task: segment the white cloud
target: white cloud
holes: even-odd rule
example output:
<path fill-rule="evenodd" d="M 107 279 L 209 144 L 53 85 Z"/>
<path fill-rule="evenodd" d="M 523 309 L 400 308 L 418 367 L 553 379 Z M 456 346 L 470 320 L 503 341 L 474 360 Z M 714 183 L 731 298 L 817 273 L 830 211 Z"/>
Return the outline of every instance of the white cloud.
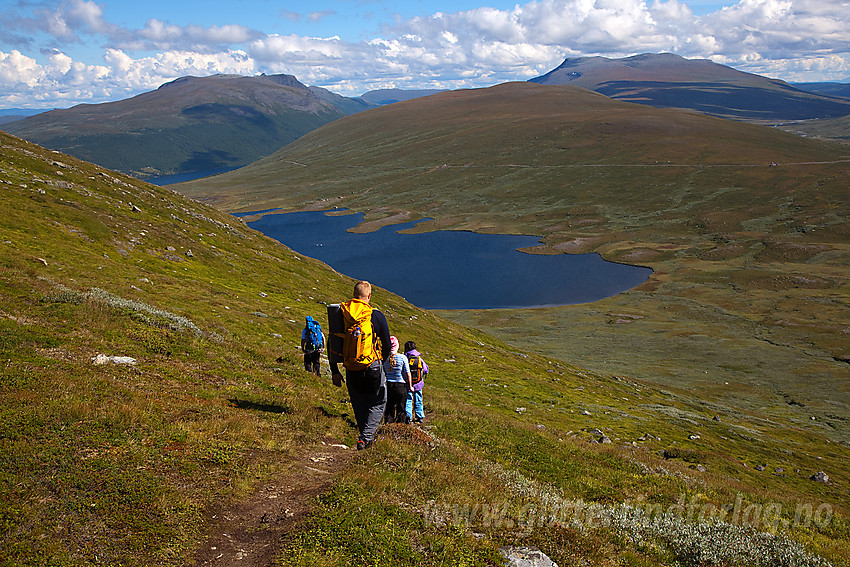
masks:
<path fill-rule="evenodd" d="M 526 66 L 536 67 L 542 64 L 558 64 L 551 57 L 562 57 L 572 52 L 621 54 L 634 52 L 634 46 L 642 45 L 641 51 L 656 51 L 669 50 L 675 46 L 680 25 L 659 25 L 645 3 L 640 0 L 612 1 L 600 0 L 541 0 L 530 2 L 507 11 L 483 8 L 450 14 L 441 13 L 427 18 L 416 18 L 400 24 L 393 30 L 401 42 L 406 35 L 415 36 L 437 56 L 449 56 L 445 42 L 440 40 L 450 34 L 459 40 L 451 44 L 451 49 L 465 51 L 465 60 L 475 61 L 478 66 L 497 65 L 509 61 L 513 68 L 515 56 L 505 58 L 506 53 L 533 57 L 525 62 Z M 683 8 L 672 9 L 668 3 L 656 3 L 660 10 L 673 13 L 678 19 L 686 12 Z M 495 56 L 493 60 L 486 59 L 491 54 Z"/>
<path fill-rule="evenodd" d="M 47 100 L 53 100 L 65 105 L 88 101 L 115 100 L 157 88 L 165 82 L 187 75 L 204 76 L 221 73 L 228 73 L 248 75 L 256 74 L 254 62 L 245 52 L 236 51 L 208 54 L 193 52 L 166 52 L 135 59 L 120 50 L 110 49 L 105 52 L 102 65 L 87 65 L 57 51 L 48 54 L 46 63 L 42 64 L 16 51 L 9 53 L 0 52 L 0 80 L 4 85 L 4 93 L 0 100 L 0 104 L 7 106 L 28 106 Z"/>
<path fill-rule="evenodd" d="M 72 26 L 86 30 L 90 30 L 96 33 L 108 33 L 115 27 L 105 22 L 102 8 L 93 1 L 71 0 L 63 5 L 64 17 Z"/>
<path fill-rule="evenodd" d="M 75 42 L 80 41 L 80 36 L 88 34 L 108 34 L 113 32 L 117 27 L 104 21 L 102 8 L 94 2 L 89 0 L 65 0 L 53 9 L 45 8 L 39 8 L 33 12 L 33 17 L 19 19 L 18 23 L 25 28 L 44 32 L 63 42 Z"/>
<path fill-rule="evenodd" d="M 150 19 L 142 29 L 133 31 L 127 30 L 113 30 L 111 37 L 112 47 L 130 51 L 168 51 L 191 50 L 202 52 L 211 52 L 220 51 L 262 37 L 261 33 L 244 26 L 233 24 L 206 27 L 195 25 L 179 26 L 156 19 Z"/>
<path fill-rule="evenodd" d="M 160 77 L 166 80 L 170 80 L 185 75 L 199 75 L 203 76 L 220 73 L 237 74 L 245 74 L 249 75 L 254 73 L 254 62 L 242 51 L 232 51 L 209 54 L 194 52 L 182 52 L 178 51 L 158 54 L 154 56 L 136 60 L 135 65 L 142 68 L 146 77 L 150 77 L 152 81 L 156 81 L 156 77 Z"/>
<path fill-rule="evenodd" d="M 850 8 L 845 1 L 831 0 L 812 2 L 808 0 L 792 1 L 764 0 L 742 0 L 740 3 L 703 17 L 704 26 L 717 38 L 718 54 L 733 58 L 739 57 L 745 59 L 757 56 L 768 59 L 782 59 L 799 56 L 805 58 L 824 51 L 835 53 L 847 53 L 850 47 Z"/>
<path fill-rule="evenodd" d="M 74 62 L 70 57 L 63 53 L 58 51 L 54 51 L 47 56 L 50 63 L 49 69 L 50 68 L 59 75 L 64 75 L 70 71 Z"/>
<path fill-rule="evenodd" d="M 45 12 L 39 20 L 37 26 L 59 40 L 70 42 L 79 40 L 74 30 L 60 13 L 56 12 L 49 13 Z"/>
<path fill-rule="evenodd" d="M 469 26 L 478 36 L 491 39 L 505 43 L 519 43 L 527 40 L 526 25 L 521 21 L 522 9 L 516 7 L 511 13 L 490 8 L 481 8 L 464 14 L 467 16 Z"/>
<path fill-rule="evenodd" d="M 74 61 L 64 53 L 57 51 L 49 53 L 45 64 L 40 64 L 34 59 L 13 50 L 11 53 L 0 52 L 0 80 L 4 85 L 3 102 L 10 106 L 40 106 L 46 102 L 62 106 L 93 98 L 100 99 L 112 89 L 104 89 L 103 80 L 109 76 L 109 68 L 101 65 L 89 65 Z"/>
<path fill-rule="evenodd" d="M 298 36 L 294 35 L 270 35 L 252 42 L 248 45 L 248 52 L 259 62 L 274 65 L 292 63 L 301 64 L 306 63 L 317 64 L 330 63 L 334 61 L 339 61 L 356 49 L 353 45 L 344 43 L 338 38 L 315 38 Z"/>
<path fill-rule="evenodd" d="M 669 51 L 688 57 L 706 58 L 747 71 L 790 80 L 834 80 L 850 78 L 850 12 L 846 0 L 744 0 L 712 13 L 696 16 L 684 0 L 532 0 L 505 10 L 486 7 L 451 13 L 443 12 L 395 22 L 383 28 L 381 34 L 363 42 L 346 42 L 337 37 L 322 38 L 264 33 L 230 21 L 210 26 L 180 26 L 154 18 L 138 29 L 126 29 L 106 21 L 102 6 L 90 0 L 65 0 L 50 9 L 34 10 L 29 17 L 12 18 L 0 13 L 0 42 L 16 42 L 15 47 L 0 53 L 1 107 L 25 93 L 46 99 L 71 100 L 75 93 L 100 100 L 113 99 L 158 87 L 163 82 L 187 74 L 241 73 L 290 73 L 305 83 L 320 85 L 350 96 L 387 86 L 449 88 L 483 86 L 509 80 L 524 80 L 555 68 L 565 57 L 585 55 L 624 56 L 638 53 Z M 105 45 L 102 61 L 79 61 L 66 54 L 73 51 L 53 48 L 72 42 Z M 293 21 L 317 20 L 334 14 L 329 11 L 300 14 L 282 11 L 277 14 Z M 48 33 L 54 42 L 38 45 L 36 37 L 24 38 L 24 33 Z M 41 59 L 28 56 L 30 43 L 42 49 Z"/>
<path fill-rule="evenodd" d="M 23 87 L 28 88 L 37 86 L 40 79 L 43 73 L 36 60 L 25 55 L 18 51 L 14 50 L 10 53 L 6 53 L 0 52 L 0 80 L 4 84 L 5 88 L 14 91 L 20 90 Z"/>
<path fill-rule="evenodd" d="M 323 11 L 312 12 L 306 15 L 306 20 L 310 22 L 318 22 L 328 17 L 330 17 L 336 14 L 336 12 L 332 10 L 325 10 Z"/>
<path fill-rule="evenodd" d="M 850 11 L 845 0 L 747 0 L 698 18 L 684 1 L 673 0 L 533 0 L 509 10 L 486 8 L 412 19 L 401 23 L 391 30 L 395 39 L 374 43 L 385 47 L 394 60 L 410 59 L 409 68 L 417 69 L 416 60 L 427 62 L 433 57 L 447 63 L 462 62 L 470 68 L 491 69 L 490 77 L 525 79 L 520 73 L 527 69 L 553 68 L 566 56 L 584 55 L 625 56 L 639 53 L 669 51 L 688 57 L 707 58 L 753 72 L 799 80 L 819 75 L 826 80 L 846 78 L 850 49 Z M 447 37 L 457 38 L 457 42 L 446 42 Z"/>
<path fill-rule="evenodd" d="M 244 26 L 230 24 L 232 25 L 212 26 L 208 28 L 204 28 L 199 26 L 190 26 L 187 31 L 187 35 L 196 41 L 203 43 L 211 43 L 224 45 L 241 44 L 256 38 L 260 34 Z"/>
<path fill-rule="evenodd" d="M 147 22 L 145 27 L 134 34 L 136 37 L 158 43 L 166 43 L 179 40 L 183 35 L 184 31 L 181 27 L 163 22 L 157 19 L 152 19 Z"/>

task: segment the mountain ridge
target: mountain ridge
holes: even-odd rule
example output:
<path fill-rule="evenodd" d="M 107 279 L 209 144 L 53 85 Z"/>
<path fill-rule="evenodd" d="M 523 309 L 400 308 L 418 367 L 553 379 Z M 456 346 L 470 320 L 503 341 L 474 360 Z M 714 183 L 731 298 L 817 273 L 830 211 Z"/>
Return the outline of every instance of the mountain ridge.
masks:
<path fill-rule="evenodd" d="M 141 178 L 171 174 L 225 170 L 243 166 L 269 154 L 315 128 L 335 119 L 381 105 L 444 92 L 432 89 L 415 90 L 385 89 L 367 92 L 357 98 L 347 98 L 318 87 L 307 87 L 290 74 L 252 76 L 228 75 L 177 78 L 151 91 L 124 100 L 52 111 L 25 118 L 8 117 L 5 130 L 42 144 Z M 528 81 L 541 84 L 568 84 L 588 88 L 616 99 L 659 107 L 684 108 L 727 118 L 763 122 L 809 119 L 841 114 L 850 115 L 850 100 L 807 93 L 780 81 L 745 73 L 705 60 L 690 60 L 671 54 L 644 54 L 621 59 L 599 57 L 569 58 L 551 72 Z"/>
<path fill-rule="evenodd" d="M 807 92 L 783 81 L 740 71 L 708 60 L 688 59 L 670 53 L 654 54 L 649 53 L 617 59 L 601 57 L 584 57 L 568 58 L 553 70 L 529 81 L 541 84 L 570 84 L 594 90 L 616 99 L 666 108 L 688 108 L 709 114 L 741 120 L 771 121 L 823 118 L 850 114 L 850 103 L 845 99 Z"/>
<path fill-rule="evenodd" d="M 124 100 L 46 112 L 7 124 L 6 131 L 102 165 L 141 177 L 163 174 L 242 166 L 270 153 L 316 127 L 363 108 L 363 104 L 311 90 L 291 75 L 263 75 L 252 77 L 233 75 L 215 75 L 208 77 L 183 77 L 162 85 L 157 89 Z"/>

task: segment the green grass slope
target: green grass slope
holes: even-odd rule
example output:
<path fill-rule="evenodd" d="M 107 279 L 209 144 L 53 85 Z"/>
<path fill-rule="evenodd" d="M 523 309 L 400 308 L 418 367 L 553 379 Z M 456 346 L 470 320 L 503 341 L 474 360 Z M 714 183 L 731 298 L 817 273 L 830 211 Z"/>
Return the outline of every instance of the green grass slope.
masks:
<path fill-rule="evenodd" d="M 218 75 L 209 77 L 185 77 L 165 84 L 155 90 L 121 101 L 91 105 L 81 105 L 65 110 L 54 110 L 14 122 L 4 129 L 8 132 L 39 144 L 109 168 L 140 177 L 243 166 L 268 155 L 307 132 L 355 110 L 347 107 L 342 111 L 329 97 L 319 96 L 289 75 L 252 76 Z"/>
<path fill-rule="evenodd" d="M 0 133 L 0 194 L 4 211 L 0 227 L 0 565 L 192 565 L 217 512 L 266 487 L 326 483 L 306 517 L 274 543 L 279 565 L 497 565 L 501 545 L 536 545 L 560 564 L 627 565 L 821 565 L 846 563 L 850 557 L 848 449 L 811 428 L 773 421 L 755 412 L 730 411 L 696 399 L 683 389 L 661 390 L 645 382 L 602 375 L 509 347 L 496 339 L 421 310 L 378 288 L 373 295 L 397 337 L 418 341 L 432 369 L 426 390 L 427 428 L 385 427 L 373 448 L 353 455 L 331 482 L 307 466 L 292 485 L 293 463 L 331 444 L 352 443 L 355 437 L 345 392 L 302 371 L 297 346 L 304 315 L 321 315 L 327 303 L 347 298 L 353 281 L 245 227 L 240 221 L 176 194 Z M 97 354 L 134 357 L 136 365 L 93 365 Z M 827 470 L 829 483 L 814 482 L 810 475 Z"/>
<path fill-rule="evenodd" d="M 520 311 L 449 312 L 443 315 L 486 330 L 520 347 L 601 371 L 692 389 L 704 398 L 819 429 L 837 441 L 850 441 L 848 266 L 850 262 L 850 201 L 847 184 L 850 154 L 846 146 L 810 141 L 775 129 L 700 115 L 618 102 L 583 89 L 518 83 L 479 90 L 444 93 L 357 114 L 317 130 L 262 161 L 227 175 L 177 186 L 180 191 L 226 210 L 305 209 L 341 206 L 364 212 L 372 224 L 400 219 L 430 217 L 418 230 L 450 229 L 540 235 L 545 244 L 537 253 L 600 252 L 609 260 L 652 266 L 655 273 L 645 286 L 591 305 Z"/>
<path fill-rule="evenodd" d="M 850 116 L 843 116 L 835 118 L 798 121 L 781 125 L 782 129 L 796 134 L 815 138 L 843 143 L 850 144 Z"/>

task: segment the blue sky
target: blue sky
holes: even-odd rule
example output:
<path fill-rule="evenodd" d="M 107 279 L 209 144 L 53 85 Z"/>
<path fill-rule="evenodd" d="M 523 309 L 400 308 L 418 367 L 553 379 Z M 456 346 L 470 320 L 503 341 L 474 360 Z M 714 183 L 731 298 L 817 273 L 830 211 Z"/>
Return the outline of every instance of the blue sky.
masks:
<path fill-rule="evenodd" d="M 309 85 L 321 86 L 350 97 L 378 88 L 478 88 L 512 80 L 525 80 L 553 69 L 567 57 L 598 55 L 617 58 L 641 53 L 673 52 L 684 57 L 709 59 L 742 70 L 791 81 L 850 81 L 850 0 L 746 0 L 725 3 L 679 0 L 532 0 L 527 2 L 499 0 L 413 0 L 390 2 L 375 0 L 315 0 L 308 2 L 261 0 L 0 0 L 0 108 L 49 108 L 122 99 L 156 88 L 163 83 L 184 75 L 288 73 Z"/>

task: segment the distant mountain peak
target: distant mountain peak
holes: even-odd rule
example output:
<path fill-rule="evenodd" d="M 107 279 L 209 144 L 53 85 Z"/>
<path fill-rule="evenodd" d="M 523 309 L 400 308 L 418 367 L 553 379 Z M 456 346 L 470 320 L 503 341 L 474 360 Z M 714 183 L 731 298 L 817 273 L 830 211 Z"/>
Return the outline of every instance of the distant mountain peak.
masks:
<path fill-rule="evenodd" d="M 193 76 L 184 76 L 162 84 L 157 90 L 171 87 L 189 82 L 198 78 Z"/>
<path fill-rule="evenodd" d="M 706 59 L 688 59 L 672 53 L 645 53 L 617 59 L 596 56 L 567 58 L 557 67 L 544 75 L 530 79 L 530 82 L 547 85 L 573 85 L 593 90 L 615 99 L 663 108 L 692 109 L 703 113 L 740 120 L 777 121 L 830 117 L 850 114 L 850 105 L 844 100 L 801 91 L 779 80 L 741 71 Z"/>
<path fill-rule="evenodd" d="M 645 53 L 623 58 L 610 58 L 599 56 L 566 58 L 557 68 L 541 76 L 529 81 L 545 84 L 561 84 L 585 75 L 618 72 L 631 79 L 640 78 L 642 73 L 647 79 L 660 80 L 671 81 L 675 80 L 694 79 L 709 73 L 717 80 L 731 76 L 746 75 L 749 74 L 703 59 L 688 59 L 672 53 Z"/>
<path fill-rule="evenodd" d="M 685 63 L 689 61 L 697 61 L 697 59 L 687 59 L 674 53 L 664 52 L 659 53 L 647 53 L 639 54 L 624 58 L 623 61 L 630 62 L 676 62 Z M 702 58 L 698 60 L 704 61 Z"/>
<path fill-rule="evenodd" d="M 101 104 L 83 105 L 13 121 L 3 126 L 6 131 L 40 144 L 110 168 L 141 176 L 224 169 L 245 165 L 271 153 L 317 127 L 347 115 L 370 107 L 361 101 L 310 89 L 290 74 L 244 76 L 232 74 L 219 74 L 202 77 L 186 76 L 170 81 L 155 89 L 127 99 Z"/>
<path fill-rule="evenodd" d="M 286 86 L 302 88 L 309 88 L 299 81 L 295 76 L 286 74 L 281 74 L 267 75 L 263 74 L 258 77 L 262 78 L 283 86 Z"/>
<path fill-rule="evenodd" d="M 216 74 L 203 77 L 189 76 L 181 77 L 165 83 L 156 90 L 195 83 L 208 83 L 218 81 L 266 81 L 283 86 L 307 89 L 308 87 L 299 81 L 295 76 L 287 74 L 276 74 L 270 75 L 262 74 L 254 76 L 246 76 L 235 74 Z"/>

